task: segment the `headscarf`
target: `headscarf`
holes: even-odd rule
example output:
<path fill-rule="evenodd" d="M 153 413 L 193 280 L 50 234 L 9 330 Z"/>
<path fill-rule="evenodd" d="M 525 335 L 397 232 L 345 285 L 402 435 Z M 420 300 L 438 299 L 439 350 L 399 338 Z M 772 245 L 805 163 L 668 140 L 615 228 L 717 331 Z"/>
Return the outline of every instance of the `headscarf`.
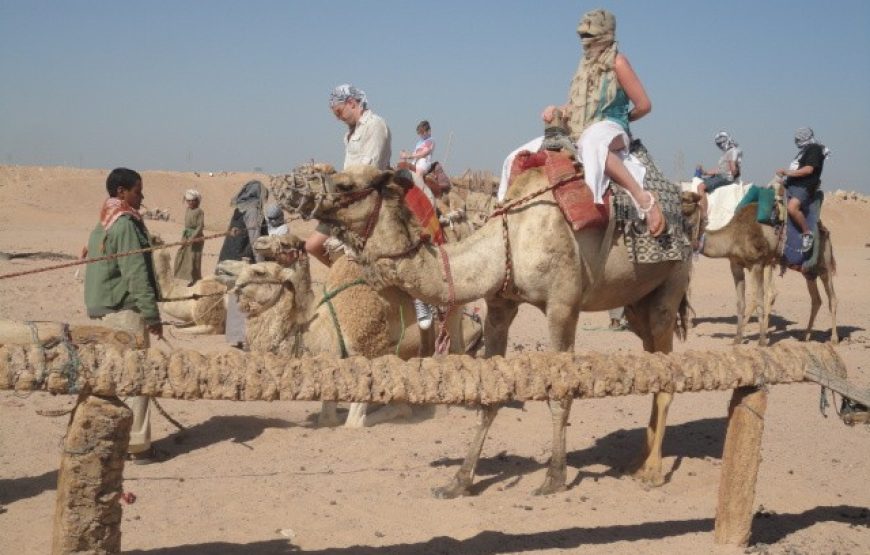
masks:
<path fill-rule="evenodd" d="M 797 154 L 790 166 L 790 170 L 798 169 L 800 159 L 807 147 L 813 144 L 820 144 L 814 135 L 814 131 L 808 127 L 803 127 L 796 130 L 794 137 L 795 144 L 799 149 Z M 823 145 L 821 145 L 825 159 L 829 158 L 833 154 L 831 150 Z"/>
<path fill-rule="evenodd" d="M 738 145 L 734 139 L 725 131 L 720 131 L 714 138 L 714 142 L 721 150 L 726 152 L 732 148 L 736 148 Z"/>
<path fill-rule="evenodd" d="M 272 204 L 267 207 L 266 212 L 266 217 L 269 227 L 277 227 L 285 222 L 283 210 L 276 204 Z"/>
<path fill-rule="evenodd" d="M 256 180 L 252 180 L 247 182 L 232 200 L 230 205 L 244 212 L 252 207 L 257 207 L 258 212 L 262 213 L 263 206 L 268 198 L 268 191 L 260 181 Z"/>
<path fill-rule="evenodd" d="M 330 98 L 329 102 L 331 106 L 344 102 L 352 98 L 360 102 L 363 107 L 367 107 L 367 97 L 365 91 L 359 89 L 351 84 L 344 83 L 338 86 L 333 89 L 330 94 Z"/>
<path fill-rule="evenodd" d="M 248 228 L 258 229 L 262 224 L 264 220 L 264 207 L 268 199 L 268 190 L 259 180 L 251 180 L 244 185 L 231 202 L 231 206 L 235 207 L 243 215 Z"/>
<path fill-rule="evenodd" d="M 184 200 L 188 201 L 197 200 L 201 199 L 201 193 L 194 189 L 188 189 L 184 194 Z"/>
<path fill-rule="evenodd" d="M 583 46 L 583 56 L 571 85 L 569 96 L 570 112 L 569 128 L 572 139 L 576 141 L 584 129 L 590 124 L 601 119 L 599 101 L 606 105 L 615 98 L 618 88 L 618 82 L 613 70 L 615 60 L 618 50 L 615 35 L 616 24 L 614 15 L 607 10 L 599 9 L 585 13 L 578 26 L 577 31 Z M 606 88 L 602 92 L 602 87 L 606 82 Z"/>
<path fill-rule="evenodd" d="M 142 221 L 141 215 L 129 205 L 126 201 L 113 197 L 109 197 L 104 202 L 100 211 L 100 222 L 105 231 L 108 232 L 110 228 L 121 216 L 126 214 L 138 221 Z"/>

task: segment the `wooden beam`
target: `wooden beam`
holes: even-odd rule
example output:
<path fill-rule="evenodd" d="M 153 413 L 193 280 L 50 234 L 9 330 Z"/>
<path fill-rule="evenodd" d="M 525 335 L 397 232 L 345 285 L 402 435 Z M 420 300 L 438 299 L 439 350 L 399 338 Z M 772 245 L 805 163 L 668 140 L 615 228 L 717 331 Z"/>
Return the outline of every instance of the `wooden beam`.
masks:
<path fill-rule="evenodd" d="M 131 410 L 118 399 L 85 395 L 80 398 L 66 434 L 59 473 L 52 540 L 52 555 L 83 553 L 103 554 L 120 553 L 122 509 L 119 502 L 123 484 L 123 470 L 133 417 Z"/>
<path fill-rule="evenodd" d="M 43 390 L 58 394 L 80 391 L 106 396 L 144 395 L 163 398 L 243 400 L 329 400 L 353 402 L 432 404 L 495 404 L 513 401 L 600 397 L 669 392 L 707 391 L 806 381 L 810 373 L 819 371 L 845 378 L 845 365 L 830 344 L 784 342 L 769 348 L 741 346 L 713 352 L 690 351 L 666 355 L 646 353 L 528 353 L 483 359 L 460 355 L 402 361 L 396 357 L 338 359 L 331 357 L 284 358 L 270 354 L 233 351 L 206 355 L 191 351 L 176 351 L 168 354 L 154 348 L 127 352 L 98 345 L 84 345 L 71 352 L 64 344 L 49 348 L 35 346 L 7 345 L 0 348 L 0 390 L 13 389 L 20 391 Z"/>
<path fill-rule="evenodd" d="M 748 387 L 735 388 L 729 408 L 728 424 L 724 446 L 714 533 L 715 543 L 745 546 L 750 538 L 758 471 L 761 460 L 761 444 L 767 400 L 766 388 Z"/>

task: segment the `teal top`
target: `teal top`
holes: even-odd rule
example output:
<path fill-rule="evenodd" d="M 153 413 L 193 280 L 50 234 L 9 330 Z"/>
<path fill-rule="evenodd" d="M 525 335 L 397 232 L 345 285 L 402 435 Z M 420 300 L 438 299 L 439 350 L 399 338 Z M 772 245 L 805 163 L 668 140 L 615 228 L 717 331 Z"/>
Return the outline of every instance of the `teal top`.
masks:
<path fill-rule="evenodd" d="M 596 116 L 600 115 L 600 119 L 606 119 L 611 120 L 619 124 L 628 134 L 629 130 L 629 122 L 630 102 L 628 97 L 622 87 L 617 86 L 617 91 L 613 100 L 605 105 L 604 95 L 608 85 L 608 77 L 602 81 L 601 96 L 599 100 Z M 599 119 L 599 116 L 594 119 Z"/>

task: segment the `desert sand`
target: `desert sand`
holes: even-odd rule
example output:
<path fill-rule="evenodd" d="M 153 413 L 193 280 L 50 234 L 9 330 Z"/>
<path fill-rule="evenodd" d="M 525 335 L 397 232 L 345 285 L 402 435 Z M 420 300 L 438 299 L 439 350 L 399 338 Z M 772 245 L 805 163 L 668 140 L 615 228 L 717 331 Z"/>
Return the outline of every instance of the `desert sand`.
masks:
<path fill-rule="evenodd" d="M 640 447 L 651 399 L 638 396 L 575 402 L 568 437 L 568 491 L 541 498 L 531 494 L 543 479 L 550 446 L 549 412 L 543 402 L 501 410 L 484 448 L 473 496 L 452 500 L 433 499 L 429 489 L 446 482 L 460 464 L 475 423 L 475 411 L 462 407 L 418 408 L 412 418 L 361 430 L 316 428 L 313 420 L 320 403 L 183 401 L 161 401 L 162 406 L 189 429 L 181 434 L 158 413 L 152 416 L 153 439 L 162 460 L 152 465 L 125 467 L 125 490 L 136 494 L 136 503 L 124 506 L 122 529 L 124 552 L 175 555 L 199 553 L 268 554 L 293 552 L 343 554 L 660 553 L 870 553 L 870 426 L 845 427 L 830 408 L 826 419 L 819 413 L 819 386 L 805 384 L 772 387 L 767 413 L 751 543 L 748 549 L 713 545 L 713 529 L 728 393 L 694 393 L 675 396 L 664 449 L 667 484 L 647 491 L 622 472 Z M 49 167 L 0 166 L 0 254 L 0 275 L 65 262 L 26 253 L 78 255 L 96 221 L 107 171 Z M 70 408 L 73 397 L 0 392 L 0 527 L 0 554 L 40 554 L 49 552 L 57 471 L 67 418 L 40 416 L 37 411 Z M 855 384 L 870 387 L 870 203 L 830 198 L 822 215 L 833 234 L 841 343 L 837 348 Z M 194 187 L 202 191 L 207 233 L 225 230 L 231 213 L 229 200 L 247 180 L 267 176 L 238 173 L 203 174 L 143 171 L 146 207 L 170 209 L 170 221 L 148 221 L 149 229 L 171 242 L 181 237 L 184 189 Z M 86 323 L 81 269 L 71 268 L 0 281 L 0 318 Z M 676 349 L 730 349 L 736 323 L 734 289 L 726 260 L 698 259 L 690 293 L 696 319 L 687 342 L 676 342 Z M 810 309 L 803 277 L 790 271 L 777 281 L 778 293 L 769 337 L 772 343 L 797 341 Z M 576 349 L 609 352 L 641 350 L 634 334 L 607 330 L 607 313 L 581 314 Z M 544 316 L 525 305 L 511 330 L 510 351 L 546 349 Z M 166 347 L 215 351 L 228 348 L 220 336 L 189 337 L 170 329 Z M 830 317 L 823 305 L 812 341 L 829 340 Z M 204 272 L 214 269 L 220 240 L 205 244 Z M 292 221 L 291 230 L 303 236 L 312 228 L 311 222 Z M 312 262 L 315 281 L 324 279 L 324 268 Z M 749 325 L 747 343 L 757 339 L 757 323 Z"/>

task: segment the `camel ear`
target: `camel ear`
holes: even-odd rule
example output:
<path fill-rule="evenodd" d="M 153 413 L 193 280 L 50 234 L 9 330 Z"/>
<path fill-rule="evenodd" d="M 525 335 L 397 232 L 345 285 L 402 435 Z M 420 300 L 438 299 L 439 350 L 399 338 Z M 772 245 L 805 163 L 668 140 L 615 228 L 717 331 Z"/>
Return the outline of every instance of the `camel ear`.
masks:
<path fill-rule="evenodd" d="M 395 173 L 393 177 L 393 181 L 405 190 L 407 190 L 414 186 L 414 182 L 413 177 L 409 169 L 400 169 Z"/>

